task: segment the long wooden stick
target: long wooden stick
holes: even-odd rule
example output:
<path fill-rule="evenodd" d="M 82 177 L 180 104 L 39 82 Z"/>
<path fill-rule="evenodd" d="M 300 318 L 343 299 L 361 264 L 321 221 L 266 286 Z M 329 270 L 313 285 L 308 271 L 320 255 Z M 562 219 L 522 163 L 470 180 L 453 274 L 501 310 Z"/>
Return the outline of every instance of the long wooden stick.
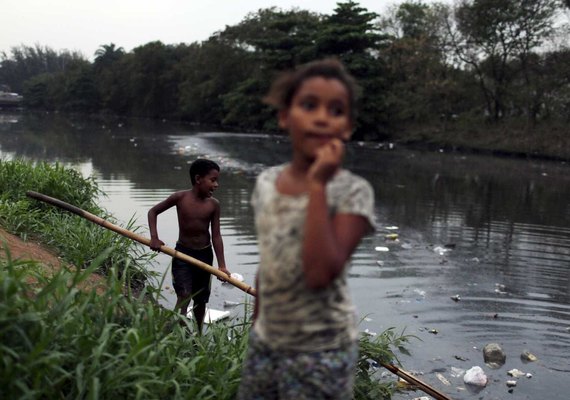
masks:
<path fill-rule="evenodd" d="M 99 225 L 145 245 L 150 247 L 150 239 L 118 226 L 104 219 L 75 206 L 49 196 L 33 191 L 28 191 L 27 196 L 56 206 L 78 215 Z M 230 277 L 212 266 L 169 247 L 164 245 L 159 249 L 163 252 L 171 256 L 192 264 L 208 272 L 221 278 L 242 290 L 246 293 L 256 297 L 257 293 L 255 289 L 248 285 L 240 281 Z M 432 396 L 437 400 L 453 400 L 441 392 L 440 392 L 409 373 L 391 364 L 381 363 L 382 366 L 411 384 L 416 386 L 426 393 Z"/>
<path fill-rule="evenodd" d="M 33 191 L 28 191 L 26 196 L 51 204 L 80 216 L 103 227 L 113 231 L 138 242 L 150 247 L 150 239 L 123 228 L 95 215 L 75 206 L 69 204 L 58 199 Z M 160 251 L 171 256 L 192 264 L 216 276 L 251 295 L 256 297 L 256 290 L 247 284 L 229 276 L 225 273 L 216 268 L 193 257 L 187 255 L 167 246 L 162 245 Z"/>

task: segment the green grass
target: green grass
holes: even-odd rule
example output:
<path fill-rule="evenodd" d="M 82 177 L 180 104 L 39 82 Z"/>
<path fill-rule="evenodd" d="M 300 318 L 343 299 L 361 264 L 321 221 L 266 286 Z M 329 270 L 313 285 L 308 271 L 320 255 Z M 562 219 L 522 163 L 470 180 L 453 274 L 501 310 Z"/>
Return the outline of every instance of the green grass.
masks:
<path fill-rule="evenodd" d="M 26 196 L 27 191 L 32 190 L 58 199 L 83 209 L 108 220 L 113 223 L 118 223 L 106 211 L 98 206 L 95 202 L 102 193 L 93 179 L 83 177 L 76 171 L 58 164 L 52 165 L 44 162 L 34 164 L 24 160 L 0 161 L 0 225 L 25 239 L 29 237 L 35 238 L 56 251 L 63 260 L 80 268 L 88 267 L 97 256 L 107 249 L 112 249 L 108 257 L 99 264 L 99 272 L 104 274 L 112 265 L 124 272 L 129 269 L 128 274 L 133 285 L 142 286 L 150 274 L 145 267 L 154 254 L 144 252 L 141 246 L 129 239 L 102 228 L 88 221 L 52 206 Z M 136 232 L 138 228 L 134 226 L 133 221 L 129 221 L 125 228 Z"/>
<path fill-rule="evenodd" d="M 147 293 L 143 292 L 136 296 L 124 293 L 125 281 L 115 269 L 111 267 L 107 280 L 107 291 L 102 294 L 77 289 L 77 285 L 86 279 L 109 254 L 102 254 L 90 267 L 82 271 L 74 272 L 63 269 L 48 279 L 39 272 L 34 263 L 8 259 L 0 263 L 0 398 L 59 399 L 76 399 L 81 398 L 104 399 L 126 398 L 141 399 L 231 399 L 237 389 L 249 324 L 239 323 L 212 326 L 202 338 L 189 334 L 195 329 L 186 319 L 171 311 L 145 300 Z M 39 280 L 32 293 L 25 279 L 30 275 Z"/>
<path fill-rule="evenodd" d="M 234 399 L 240 380 L 241 368 L 246 351 L 248 334 L 251 324 L 248 319 L 233 319 L 227 322 L 208 325 L 203 336 L 193 335 L 196 329 L 189 320 L 146 299 L 148 294 L 144 291 L 136 296 L 124 292 L 126 282 L 114 268 L 110 268 L 104 294 L 78 289 L 78 285 L 89 276 L 109 254 L 104 253 L 89 267 L 82 271 L 60 270 L 50 277 L 43 276 L 34 262 L 13 260 L 8 258 L 0 262 L 0 398 L 39 399 L 163 399 Z M 361 350 L 355 390 L 355 399 L 389 399 L 394 387 L 392 383 L 383 383 L 375 377 L 374 362 L 387 362 L 395 358 L 389 347 L 400 347 L 408 339 L 389 330 L 373 339 L 367 336 L 361 337 Z M 36 277 L 38 283 L 32 287 L 25 281 L 28 276 Z M 243 315 L 250 315 L 248 305 Z"/>

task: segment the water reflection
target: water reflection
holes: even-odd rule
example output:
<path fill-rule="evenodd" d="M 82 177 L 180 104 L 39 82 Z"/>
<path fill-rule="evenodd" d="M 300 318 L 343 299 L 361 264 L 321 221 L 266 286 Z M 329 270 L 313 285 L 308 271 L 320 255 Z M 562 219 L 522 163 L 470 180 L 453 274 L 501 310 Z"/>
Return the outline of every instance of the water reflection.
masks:
<path fill-rule="evenodd" d="M 423 379 L 441 389 L 441 384 L 430 371 L 483 365 L 481 348 L 492 340 L 500 343 L 507 353 L 507 364 L 500 370 L 488 373 L 497 382 L 478 394 L 499 397 L 504 393 L 505 371 L 515 367 L 534 374 L 533 382 L 521 382 L 516 390 L 521 398 L 537 398 L 547 392 L 550 399 L 566 398 L 570 385 L 559 370 L 568 372 L 566 356 L 570 350 L 570 168 L 563 163 L 452 154 L 417 152 L 402 150 L 386 151 L 371 143 L 352 143 L 347 151 L 346 166 L 371 181 L 377 198 L 376 213 L 379 230 L 365 239 L 354 255 L 350 275 L 353 296 L 361 316 L 368 315 L 370 320 L 363 320 L 360 328 L 378 332 L 392 326 L 418 336 L 423 342 L 411 344 L 412 358 L 403 357 L 404 366 L 427 373 Z M 96 178 L 108 197 L 100 201 L 123 222 L 134 216 L 146 229 L 146 210 L 172 192 L 189 186 L 188 166 L 197 156 L 208 156 L 222 165 L 221 186 L 216 195 L 222 206 L 222 227 L 227 259 L 231 269 L 242 274 L 247 282 L 252 282 L 258 260 L 252 213 L 249 200 L 255 176 L 263 168 L 286 161 L 289 150 L 287 138 L 202 131 L 196 128 L 146 121 L 130 121 L 23 115 L 15 122 L 0 122 L 0 151 L 2 155 L 68 163 Z M 177 232 L 175 212 L 171 209 L 159 218 L 159 232 L 165 243 L 174 244 Z M 241 292 L 217 285 L 213 290 L 212 305 L 217 308 L 223 307 L 223 300 L 244 301 Z M 463 381 L 446 375 L 454 386 L 445 390 L 455 398 L 470 398 L 471 394 L 454 389 Z M 539 357 L 540 363 L 521 365 L 519 354 L 528 348 Z M 170 258 L 159 255 L 156 269 L 167 274 Z M 168 288 L 165 292 L 167 302 L 173 302 L 173 293 Z M 375 251 L 375 247 L 388 247 L 388 252 Z M 385 235 L 398 233 L 397 241 Z M 458 294 L 461 301 L 451 300 Z"/>

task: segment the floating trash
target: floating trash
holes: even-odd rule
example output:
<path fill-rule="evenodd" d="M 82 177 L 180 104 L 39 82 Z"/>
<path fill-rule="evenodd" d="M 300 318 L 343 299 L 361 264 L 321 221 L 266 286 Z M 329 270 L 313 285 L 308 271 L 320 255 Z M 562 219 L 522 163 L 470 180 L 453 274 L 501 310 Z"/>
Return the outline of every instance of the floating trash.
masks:
<path fill-rule="evenodd" d="M 230 277 L 241 282 L 243 282 L 244 279 L 242 275 L 238 273 L 231 273 Z M 234 288 L 234 286 L 228 282 L 227 281 L 223 281 L 225 282 L 222 282 L 222 286 L 224 286 L 230 288 Z"/>
<path fill-rule="evenodd" d="M 440 373 L 436 373 L 436 377 L 445 385 L 447 386 L 451 386 L 451 384 L 449 380 L 444 376 Z"/>
<path fill-rule="evenodd" d="M 369 330 L 370 329 L 366 328 L 363 333 L 369 336 L 372 336 L 373 337 L 377 335 L 377 333 Z"/>
<path fill-rule="evenodd" d="M 385 237 L 387 240 L 397 240 L 399 236 L 397 233 L 393 233 L 391 234 L 386 234 Z"/>
<path fill-rule="evenodd" d="M 375 247 L 375 250 L 381 252 L 388 252 L 389 250 L 389 248 L 384 246 L 379 246 Z"/>
<path fill-rule="evenodd" d="M 436 329 L 431 329 L 429 330 L 428 331 L 428 332 L 433 334 L 437 334 L 440 332 Z"/>
<path fill-rule="evenodd" d="M 521 355 L 521 360 L 529 362 L 533 362 L 538 360 L 538 358 L 527 350 L 525 350 Z"/>
<path fill-rule="evenodd" d="M 384 228 L 387 230 L 397 230 L 400 228 L 396 226 L 388 226 Z"/>
<path fill-rule="evenodd" d="M 511 376 L 516 378 L 527 375 L 525 373 L 515 368 L 515 369 L 510 370 L 506 373 L 510 376 Z"/>
<path fill-rule="evenodd" d="M 446 254 L 450 251 L 450 249 L 440 246 L 436 246 L 433 250 L 433 251 L 442 256 Z"/>
<path fill-rule="evenodd" d="M 233 301 L 225 300 L 223 304 L 225 308 L 226 307 L 234 307 L 239 305 L 241 303 Z"/>
<path fill-rule="evenodd" d="M 475 366 L 466 371 L 463 379 L 465 384 L 482 387 L 486 386 L 488 379 L 482 368 L 478 366 Z"/>
<path fill-rule="evenodd" d="M 506 381 L 507 388 L 508 387 L 515 387 L 517 385 L 517 381 L 513 380 L 510 380 Z"/>
<path fill-rule="evenodd" d="M 461 300 L 460 295 L 456 294 L 458 295 L 451 296 L 451 299 L 456 302 L 460 301 Z"/>
<path fill-rule="evenodd" d="M 400 246 L 404 249 L 412 249 L 412 245 L 408 243 L 404 243 Z"/>
<path fill-rule="evenodd" d="M 384 262 L 380 260 L 376 261 L 376 262 L 378 266 L 383 266 L 384 264 Z"/>

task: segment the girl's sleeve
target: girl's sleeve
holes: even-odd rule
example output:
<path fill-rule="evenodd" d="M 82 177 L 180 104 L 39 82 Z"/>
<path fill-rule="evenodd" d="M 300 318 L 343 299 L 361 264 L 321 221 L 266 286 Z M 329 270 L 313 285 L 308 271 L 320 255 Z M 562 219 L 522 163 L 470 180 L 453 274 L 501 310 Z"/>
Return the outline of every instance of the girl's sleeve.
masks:
<path fill-rule="evenodd" d="M 376 224 L 374 212 L 374 192 L 372 186 L 365 180 L 361 178 L 353 180 L 352 184 L 350 184 L 339 204 L 336 212 L 339 214 L 350 214 L 359 215 L 365 217 L 369 223 L 370 228 L 368 234 L 376 230 Z"/>

